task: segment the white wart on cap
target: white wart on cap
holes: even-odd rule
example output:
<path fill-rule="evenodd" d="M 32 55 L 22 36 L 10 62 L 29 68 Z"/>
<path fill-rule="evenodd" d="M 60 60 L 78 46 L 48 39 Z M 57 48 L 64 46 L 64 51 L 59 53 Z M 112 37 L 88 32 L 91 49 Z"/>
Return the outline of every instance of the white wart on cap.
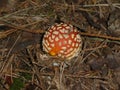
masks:
<path fill-rule="evenodd" d="M 50 27 L 48 31 L 46 31 L 45 35 L 44 35 L 42 44 L 43 46 L 43 50 L 53 56 L 57 56 L 63 58 L 70 59 L 76 57 L 79 53 L 81 49 L 82 44 L 82 40 L 80 34 L 79 36 L 79 31 L 70 24 L 60 23 L 61 24 L 56 24 L 51 27 Z"/>

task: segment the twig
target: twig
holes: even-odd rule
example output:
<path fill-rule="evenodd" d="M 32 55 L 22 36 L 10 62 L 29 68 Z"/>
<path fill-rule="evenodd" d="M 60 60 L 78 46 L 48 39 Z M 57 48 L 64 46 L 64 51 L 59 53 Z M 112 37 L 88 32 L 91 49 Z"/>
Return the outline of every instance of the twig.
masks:
<path fill-rule="evenodd" d="M 12 30 L 3 31 L 5 32 L 0 32 L 0 39 L 4 38 L 13 33 L 18 30 L 16 29 L 10 29 Z"/>
<path fill-rule="evenodd" d="M 110 4 L 89 4 L 89 5 L 74 5 L 75 8 L 79 9 L 79 10 L 86 11 L 87 10 L 87 11 L 91 11 L 91 10 L 88 10 L 83 8 L 89 8 L 89 7 L 109 7 L 110 6 Z M 56 3 L 55 1 L 54 4 L 56 4 L 58 8 L 59 6 L 62 6 L 62 7 L 71 7 L 71 5 L 68 4 L 60 4 L 60 3 Z M 118 8 L 118 6 L 120 6 L 120 3 L 112 3 L 112 5 L 113 7 L 117 7 Z M 120 8 L 120 7 L 119 8 Z"/>
<path fill-rule="evenodd" d="M 46 6 L 47 4 L 46 3 L 38 7 L 37 6 L 31 7 L 30 7 L 23 9 L 17 11 L 6 15 L 2 17 L 0 17 L 0 20 L 2 20 L 9 17 L 22 12 L 27 11 L 34 8 L 34 9 L 37 8 Z"/>
<path fill-rule="evenodd" d="M 110 36 L 104 35 L 93 34 L 80 32 L 80 35 L 85 36 L 94 37 L 98 38 L 111 40 L 115 41 L 119 41 L 120 44 L 120 38 Z"/>
<path fill-rule="evenodd" d="M 32 65 L 31 66 L 31 67 L 35 74 L 38 80 L 39 84 L 39 86 L 43 89 L 41 90 L 45 90 L 45 86 L 42 81 L 41 74 L 38 69 L 36 65 L 33 64 L 34 60 L 35 61 L 29 49 L 27 49 L 27 51 L 31 60 L 29 60 Z"/>
<path fill-rule="evenodd" d="M 6 63 L 7 65 L 9 60 L 7 60 L 12 50 L 16 44 L 17 42 L 20 38 L 21 34 L 19 34 L 19 35 L 14 43 L 10 49 L 7 55 L 6 56 L 6 60 L 3 62 L 2 67 L 0 70 L 0 73 L 4 72 L 4 68 L 6 67 Z M 1 74 L 0 76 L 1 78 Z M 12 56 L 11 55 L 11 57 L 12 57 Z"/>
<path fill-rule="evenodd" d="M 72 74 L 64 74 L 65 77 L 69 77 L 78 78 L 82 78 L 91 79 L 89 78 L 94 79 L 109 79 L 106 77 L 94 76 L 89 74 L 89 77 L 88 74 L 84 75 L 80 75 Z M 32 74 L 34 72 L 31 71 L 27 72 L 29 71 L 25 70 L 27 71 L 23 70 L 17 69 L 14 71 L 19 72 L 29 73 Z M 42 76 L 54 76 L 54 73 L 41 73 Z"/>
<path fill-rule="evenodd" d="M 90 5 L 83 5 L 83 7 L 104 7 L 102 6 L 106 7 L 111 6 L 108 4 L 94 4 Z M 120 3 L 115 3 L 113 4 L 111 4 L 115 7 L 116 6 L 119 6 L 120 4 Z"/>

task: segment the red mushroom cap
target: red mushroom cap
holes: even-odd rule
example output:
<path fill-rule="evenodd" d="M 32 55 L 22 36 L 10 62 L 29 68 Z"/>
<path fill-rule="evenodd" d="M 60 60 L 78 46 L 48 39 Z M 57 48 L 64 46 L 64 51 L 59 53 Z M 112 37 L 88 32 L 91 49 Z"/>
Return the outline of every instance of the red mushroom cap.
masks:
<path fill-rule="evenodd" d="M 62 58 L 70 59 L 78 55 L 79 51 L 80 53 L 82 42 L 81 44 L 82 40 L 79 34 L 79 31 L 70 24 L 60 23 L 62 24 L 57 24 L 53 25 L 48 31 L 47 30 L 43 38 L 43 50 L 51 55 L 56 56 L 58 56 Z"/>

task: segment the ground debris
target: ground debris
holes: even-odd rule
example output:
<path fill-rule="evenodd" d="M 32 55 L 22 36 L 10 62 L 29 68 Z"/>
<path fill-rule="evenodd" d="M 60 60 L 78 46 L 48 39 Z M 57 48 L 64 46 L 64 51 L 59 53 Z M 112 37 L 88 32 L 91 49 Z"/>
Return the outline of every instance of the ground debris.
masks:
<path fill-rule="evenodd" d="M 119 17 L 120 5 L 120 0 L 103 0 L 105 1 L 97 0 L 1 0 L 0 7 L 0 90 L 120 90 L 120 39 L 119 35 L 120 29 Z M 69 61 L 64 60 L 58 57 L 51 56 L 44 52 L 42 46 L 42 39 L 44 34 L 49 27 L 56 23 L 60 23 L 62 22 L 71 24 L 79 30 L 82 37 L 82 50 L 77 57 Z"/>

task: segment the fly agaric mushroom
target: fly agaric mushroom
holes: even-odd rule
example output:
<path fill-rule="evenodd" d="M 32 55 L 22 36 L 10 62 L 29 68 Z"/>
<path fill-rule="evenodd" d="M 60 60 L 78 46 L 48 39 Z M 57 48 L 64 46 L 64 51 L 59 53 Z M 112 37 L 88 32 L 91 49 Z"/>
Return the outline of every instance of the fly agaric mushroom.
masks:
<path fill-rule="evenodd" d="M 61 24 L 56 24 L 49 28 L 48 32 L 47 30 L 43 38 L 43 43 L 42 41 L 43 49 L 44 51 L 53 56 L 57 56 L 61 58 L 63 58 L 70 59 L 75 57 L 76 56 L 77 56 L 81 49 L 82 41 L 80 34 L 79 36 L 79 31 L 74 27 L 70 24 L 60 23 Z"/>

